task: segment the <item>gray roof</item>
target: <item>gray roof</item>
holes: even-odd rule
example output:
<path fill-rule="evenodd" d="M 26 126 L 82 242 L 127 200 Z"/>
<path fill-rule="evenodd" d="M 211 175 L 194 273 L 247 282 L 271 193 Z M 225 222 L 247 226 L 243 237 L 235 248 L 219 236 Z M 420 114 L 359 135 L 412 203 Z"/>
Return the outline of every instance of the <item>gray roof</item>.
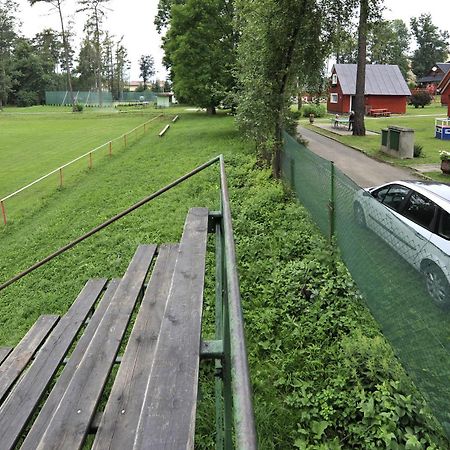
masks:
<path fill-rule="evenodd" d="M 388 65 L 366 64 L 366 72 L 365 95 L 411 95 L 410 91 L 397 65 Z M 343 94 L 348 95 L 354 95 L 356 92 L 356 74 L 357 64 L 335 64 L 334 66 Z"/>
<path fill-rule="evenodd" d="M 445 75 L 450 69 L 450 63 L 436 63 L 436 66 L 439 67 L 439 70 L 440 68 Z"/>

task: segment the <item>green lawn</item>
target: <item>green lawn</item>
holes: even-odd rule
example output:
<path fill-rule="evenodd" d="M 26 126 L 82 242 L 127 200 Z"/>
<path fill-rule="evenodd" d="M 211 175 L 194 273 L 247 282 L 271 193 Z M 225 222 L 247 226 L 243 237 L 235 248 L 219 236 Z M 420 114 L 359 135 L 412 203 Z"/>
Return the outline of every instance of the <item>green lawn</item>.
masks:
<path fill-rule="evenodd" d="M 450 151 L 450 141 L 443 141 L 439 140 L 434 137 L 434 130 L 435 118 L 447 117 L 447 107 L 442 107 L 439 103 L 435 103 L 424 108 L 416 108 L 408 106 L 406 115 L 394 115 L 390 117 L 382 118 L 375 118 L 365 117 L 365 125 L 367 130 L 375 132 L 380 134 L 374 135 L 368 135 L 364 137 L 350 136 L 341 136 L 321 130 L 316 127 L 312 129 L 324 134 L 329 135 L 341 142 L 350 146 L 360 149 L 370 155 L 393 163 L 400 166 L 407 166 L 425 164 L 440 163 L 439 151 L 444 150 Z M 421 156 L 412 160 L 401 160 L 393 158 L 380 152 L 381 136 L 381 130 L 391 125 L 395 125 L 415 129 L 415 142 L 424 146 Z M 329 122 L 329 116 L 325 119 L 315 119 L 319 122 Z M 302 125 L 308 123 L 302 121 Z"/>
<path fill-rule="evenodd" d="M 98 110 L 75 114 L 67 112 L 67 108 L 61 108 L 55 112 L 56 107 L 49 107 L 49 111 L 43 107 L 37 107 L 40 113 L 30 113 L 30 108 L 16 108 L 14 114 L 6 113 L 0 113 L 0 127 L 2 131 L 2 141 L 0 155 L 1 176 L 0 181 L 0 198 L 8 194 L 96 147 L 118 137 L 155 116 L 159 113 L 154 110 L 144 114 L 140 112 L 133 114 L 121 114 L 116 111 Z"/>
<path fill-rule="evenodd" d="M 181 117 L 162 139 L 155 133 L 148 133 L 126 149 L 99 161 L 92 169 L 80 172 L 77 183 L 52 192 L 29 213 L 5 227 L 0 225 L 0 280 L 4 281 L 83 233 L 217 154 L 224 153 L 228 173 L 253 389 L 260 448 L 266 450 L 296 448 L 309 449 L 384 448 L 384 443 L 396 440 L 401 448 L 412 448 L 413 437 L 430 450 L 449 448 L 437 426 L 368 312 L 343 264 L 332 260 L 328 243 L 320 234 L 305 210 L 279 182 L 273 180 L 269 170 L 258 170 L 251 143 L 242 142 L 234 125 L 234 119 L 223 114 L 213 117 L 179 108 L 168 112 L 181 112 Z M 15 345 L 40 314 L 65 312 L 88 278 L 122 276 L 139 243 L 176 242 L 180 237 L 188 208 L 194 206 L 219 207 L 219 180 L 217 167 L 211 167 L 57 258 L 0 293 L 0 345 Z M 200 407 L 198 412 L 196 449 L 213 449 L 214 407 L 207 384 L 202 384 Z M 205 332 L 213 314 L 211 300 L 214 294 L 213 257 L 208 257 L 205 292 Z M 57 117 L 50 132 L 60 125 Z M 371 403 L 373 411 L 366 414 Z"/>

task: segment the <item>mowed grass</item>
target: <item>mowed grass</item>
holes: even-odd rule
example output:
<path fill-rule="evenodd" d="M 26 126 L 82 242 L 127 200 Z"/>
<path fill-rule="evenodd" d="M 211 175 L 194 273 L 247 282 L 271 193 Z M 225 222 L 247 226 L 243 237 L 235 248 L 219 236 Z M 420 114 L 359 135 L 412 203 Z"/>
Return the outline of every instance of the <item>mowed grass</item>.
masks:
<path fill-rule="evenodd" d="M 229 154 L 244 147 L 233 128 L 231 117 L 208 117 L 203 113 L 187 113 L 173 125 L 164 138 L 159 138 L 157 131 L 149 133 L 123 151 L 100 161 L 91 170 L 82 172 L 76 184 L 54 191 L 41 201 L 29 215 L 0 228 L 0 279 L 5 280 L 107 219 L 219 153 Z M 211 168 L 203 173 L 81 244 L 72 250 L 0 293 L 0 344 L 15 344 L 41 313 L 63 313 L 73 301 L 87 279 L 94 277 L 118 277 L 123 273 L 139 243 L 151 243 L 176 242 L 181 235 L 185 216 L 190 206 L 206 206 L 213 209 L 218 207 L 219 184 L 218 170 Z"/>
<path fill-rule="evenodd" d="M 442 118 L 447 116 L 447 107 L 440 106 L 440 103 L 434 103 L 424 108 L 416 108 L 408 106 L 406 115 L 394 115 L 390 117 L 382 118 L 375 118 L 365 117 L 365 128 L 378 134 L 374 135 L 367 135 L 363 137 L 348 135 L 350 136 L 342 136 L 322 130 L 317 127 L 310 127 L 315 131 L 332 137 L 342 143 L 357 148 L 370 155 L 395 164 L 401 166 L 408 166 L 424 164 L 436 164 L 440 162 L 439 153 L 442 150 L 450 151 L 450 141 L 443 141 L 435 138 L 435 118 Z M 408 159 L 404 160 L 396 159 L 384 154 L 380 151 L 381 141 L 381 130 L 391 125 L 415 129 L 415 143 L 422 145 L 423 148 L 421 156 L 412 160 Z M 325 120 L 316 119 L 319 122 L 325 122 Z M 329 117 L 326 121 L 329 123 Z"/>
<path fill-rule="evenodd" d="M 135 114 L 121 114 L 112 110 L 98 110 L 75 114 L 67 112 L 67 108 L 62 108 L 59 112 L 50 107 L 48 112 L 40 106 L 39 113 L 31 113 L 27 108 L 17 109 L 15 114 L 5 113 L 0 113 L 1 142 L 0 147 L 0 198 L 5 196 L 62 165 L 95 148 L 129 131 L 161 113 L 154 110 L 146 112 L 140 111 Z"/>

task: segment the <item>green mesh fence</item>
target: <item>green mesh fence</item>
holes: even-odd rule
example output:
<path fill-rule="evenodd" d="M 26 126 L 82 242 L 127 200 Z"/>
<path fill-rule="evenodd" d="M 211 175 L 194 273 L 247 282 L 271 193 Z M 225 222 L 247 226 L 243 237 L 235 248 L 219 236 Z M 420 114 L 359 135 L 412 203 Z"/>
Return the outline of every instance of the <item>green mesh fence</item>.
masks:
<path fill-rule="evenodd" d="M 123 102 L 138 102 L 142 101 L 151 102 L 156 102 L 157 97 L 155 93 L 148 91 L 144 91 L 146 92 L 124 92 L 122 93 L 120 101 Z"/>
<path fill-rule="evenodd" d="M 380 325 L 382 332 L 391 343 L 403 365 L 421 391 L 449 437 L 450 435 L 450 307 L 439 303 L 429 293 L 435 285 L 427 289 L 423 272 L 437 270 L 430 260 L 449 261 L 442 270 L 450 270 L 450 258 L 435 246 L 429 243 L 337 169 L 332 169 L 332 163 L 319 157 L 285 133 L 285 143 L 282 158 L 282 176 L 292 187 L 300 201 L 309 211 L 323 233 L 328 235 L 334 222 L 334 235 L 342 257 L 364 297 L 373 315 Z M 330 214 L 330 200 L 334 202 L 334 214 Z"/>
<path fill-rule="evenodd" d="M 99 93 L 95 91 L 75 91 L 73 92 L 76 103 L 86 106 L 100 106 L 100 104 L 104 106 L 110 106 L 113 102 L 112 94 L 109 92 L 102 92 L 100 97 Z M 56 105 L 67 106 L 71 105 L 71 96 L 69 91 L 45 91 L 45 100 L 47 105 Z"/>

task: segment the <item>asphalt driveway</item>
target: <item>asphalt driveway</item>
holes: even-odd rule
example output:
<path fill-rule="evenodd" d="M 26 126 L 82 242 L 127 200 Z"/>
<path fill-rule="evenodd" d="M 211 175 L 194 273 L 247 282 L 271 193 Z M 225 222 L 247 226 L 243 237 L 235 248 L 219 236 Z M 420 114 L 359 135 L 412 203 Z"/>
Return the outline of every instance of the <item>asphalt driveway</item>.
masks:
<path fill-rule="evenodd" d="M 335 165 L 344 173 L 357 184 L 362 187 L 374 186 L 396 180 L 407 180 L 420 179 L 416 172 L 407 168 L 396 167 L 386 163 L 378 161 L 367 156 L 362 153 L 325 136 L 321 135 L 298 125 L 298 131 L 302 136 L 308 140 L 308 148 L 318 155 L 328 160 L 334 161 Z"/>

